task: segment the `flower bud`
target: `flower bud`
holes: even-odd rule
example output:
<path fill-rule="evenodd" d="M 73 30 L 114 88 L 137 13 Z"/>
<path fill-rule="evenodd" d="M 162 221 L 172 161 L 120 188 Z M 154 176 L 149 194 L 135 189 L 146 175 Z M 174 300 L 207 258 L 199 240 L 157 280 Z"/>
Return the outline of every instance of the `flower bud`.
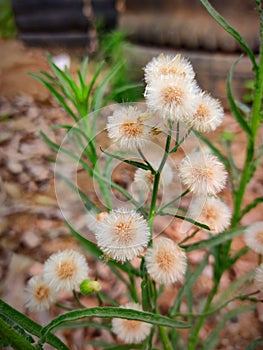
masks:
<path fill-rule="evenodd" d="M 101 290 L 101 286 L 99 282 L 98 281 L 86 279 L 80 285 L 80 291 L 82 295 L 86 295 L 90 294 L 94 292 L 99 292 Z"/>

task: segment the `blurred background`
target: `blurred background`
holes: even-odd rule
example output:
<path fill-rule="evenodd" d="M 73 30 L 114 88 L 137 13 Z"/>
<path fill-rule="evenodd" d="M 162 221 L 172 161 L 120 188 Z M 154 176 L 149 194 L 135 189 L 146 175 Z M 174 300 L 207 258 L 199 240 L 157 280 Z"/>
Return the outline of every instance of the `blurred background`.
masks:
<path fill-rule="evenodd" d="M 114 30 L 123 34 L 122 38 L 132 43 L 133 48 L 127 52 L 126 59 L 131 62 L 133 79 L 142 80 L 142 67 L 154 56 L 161 52 L 172 53 L 182 53 L 190 58 L 197 73 L 197 78 L 201 86 L 210 91 L 226 103 L 225 90 L 225 78 L 233 62 L 241 53 L 240 48 L 236 41 L 218 25 L 206 11 L 198 0 L 43 0 L 0 0 L 1 11 L 0 22 L 1 34 L 4 38 L 13 36 L 27 45 L 48 48 L 66 48 L 71 51 L 77 49 L 82 49 L 87 55 L 100 51 L 104 36 Z M 244 38 L 254 52 L 258 52 L 259 46 L 259 22 L 253 0 L 212 0 L 211 3 Z M 251 77 L 251 68 L 249 60 L 243 58 L 237 68 L 234 84 L 234 89 L 237 95 L 241 96 L 244 92 L 244 83 Z"/>

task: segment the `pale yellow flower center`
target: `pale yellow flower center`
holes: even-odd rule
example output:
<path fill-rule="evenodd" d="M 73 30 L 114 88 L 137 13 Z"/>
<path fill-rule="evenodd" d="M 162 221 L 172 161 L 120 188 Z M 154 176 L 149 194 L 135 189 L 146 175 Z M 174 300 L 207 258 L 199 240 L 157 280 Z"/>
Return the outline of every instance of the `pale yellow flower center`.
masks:
<path fill-rule="evenodd" d="M 181 104 L 183 100 L 183 95 L 184 95 L 181 89 L 169 86 L 162 91 L 162 96 L 164 103 L 169 104 L 175 103 L 177 104 Z"/>
<path fill-rule="evenodd" d="M 214 207 L 209 207 L 205 208 L 205 209 L 203 213 L 204 219 L 210 221 L 216 221 L 218 218 L 218 214 L 215 209 Z"/>
<path fill-rule="evenodd" d="M 48 286 L 44 285 L 41 285 L 35 290 L 34 295 L 35 299 L 39 301 L 43 301 L 43 300 L 47 299 L 50 293 L 50 288 Z"/>
<path fill-rule="evenodd" d="M 59 266 L 57 270 L 58 277 L 63 280 L 70 279 L 73 277 L 77 269 L 77 267 L 73 260 L 69 259 L 70 260 L 64 261 L 63 261 Z"/>
<path fill-rule="evenodd" d="M 198 119 L 198 120 L 202 121 L 206 118 L 209 113 L 209 109 L 203 104 L 201 103 L 198 107 L 196 112 L 193 117 L 194 119 Z"/>
<path fill-rule="evenodd" d="M 117 241 L 118 241 L 123 244 L 129 244 L 133 239 L 132 231 L 131 229 L 132 227 L 131 222 L 127 221 L 123 221 L 125 222 L 119 222 L 115 227 L 115 232 L 117 235 Z"/>
<path fill-rule="evenodd" d="M 262 232 L 258 232 L 256 235 L 256 238 L 259 243 L 263 245 L 263 231 L 260 231 Z"/>
<path fill-rule="evenodd" d="M 156 258 L 156 262 L 159 266 L 161 270 L 166 271 L 170 271 L 173 265 L 174 261 L 174 257 L 166 250 L 160 250 L 157 255 Z"/>
<path fill-rule="evenodd" d="M 154 180 L 154 176 L 149 169 L 147 172 L 146 170 L 146 180 L 149 184 L 153 184 Z"/>
<path fill-rule="evenodd" d="M 125 136 L 132 137 L 136 137 L 142 134 L 143 132 L 142 128 L 142 124 L 141 123 L 127 122 L 126 122 L 121 125 L 121 127 L 122 131 Z"/>
<path fill-rule="evenodd" d="M 132 320 L 123 319 L 123 326 L 128 330 L 133 331 L 139 328 L 139 327 L 141 323 L 140 321 Z"/>
<path fill-rule="evenodd" d="M 195 167 L 193 173 L 192 173 L 194 178 L 197 180 L 212 179 L 214 175 L 214 172 L 212 168 L 203 166 L 205 167 Z"/>

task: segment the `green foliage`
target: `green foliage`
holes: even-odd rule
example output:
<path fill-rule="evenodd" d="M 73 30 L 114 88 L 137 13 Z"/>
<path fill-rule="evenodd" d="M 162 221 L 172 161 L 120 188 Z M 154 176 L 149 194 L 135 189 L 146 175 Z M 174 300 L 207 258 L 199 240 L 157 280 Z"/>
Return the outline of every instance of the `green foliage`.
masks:
<path fill-rule="evenodd" d="M 4 39 L 10 38 L 15 36 L 16 32 L 16 28 L 14 20 L 14 17 L 11 5 L 11 0 L 0 0 L 0 37 Z"/>
<path fill-rule="evenodd" d="M 248 184 L 254 175 L 263 155 L 263 146 L 257 147 L 258 134 L 261 118 L 263 87 L 263 37 L 261 37 L 261 51 L 258 61 L 245 41 L 212 6 L 207 0 L 200 0 L 207 10 L 222 27 L 237 40 L 252 62 L 255 76 L 255 83 L 250 108 L 236 101 L 231 87 L 237 61 L 235 61 L 226 81 L 227 95 L 231 112 L 245 136 L 247 144 L 244 165 L 238 166 L 231 147 L 236 135 L 226 131 L 219 137 L 223 147 L 215 146 L 213 142 L 194 130 L 194 135 L 204 142 L 225 166 L 230 175 L 230 182 L 233 205 L 233 214 L 231 227 L 215 235 L 207 224 L 187 217 L 187 210 L 179 201 L 192 192 L 188 188 L 167 203 L 159 202 L 160 179 L 169 156 L 173 156 L 190 136 L 192 129 L 181 131 L 179 122 L 169 120 L 158 144 L 162 150 L 158 166 L 154 166 L 143 153 L 138 145 L 136 156 L 123 151 L 108 150 L 98 146 L 97 133 L 101 132 L 104 138 L 105 125 L 99 130 L 97 126 L 100 122 L 100 109 L 111 101 L 126 101 L 126 96 L 119 94 L 135 88 L 125 79 L 129 76 L 122 47 L 126 44 L 125 35 L 119 32 L 114 32 L 104 38 L 101 44 L 101 56 L 104 60 L 98 64 L 89 82 L 87 82 L 88 58 L 83 60 L 82 66 L 75 77 L 57 67 L 49 55 L 48 60 L 52 74 L 43 71 L 32 75 L 46 87 L 73 120 L 74 125 L 68 123 L 54 127 L 64 131 L 66 136 L 62 144 L 58 144 L 42 132 L 41 137 L 57 154 L 57 165 L 62 160 L 67 160 L 67 166 L 72 162 L 77 170 L 82 169 L 96 185 L 99 201 L 95 196 L 91 199 L 63 169 L 56 174 L 80 200 L 86 210 L 95 215 L 108 213 L 115 205 L 112 195 L 113 190 L 132 205 L 148 223 L 150 234 L 148 248 L 154 247 L 154 219 L 159 216 L 173 217 L 192 224 L 194 228 L 193 232 L 181 240 L 178 248 L 187 253 L 202 250 L 204 256 L 197 266 L 188 266 L 185 277 L 185 282 L 178 291 L 166 316 L 159 311 L 159 299 L 166 286 L 157 284 L 147 270 L 147 256 L 139 256 L 140 268 L 135 267 L 129 260 L 122 263 L 106 256 L 99 247 L 76 230 L 70 222 L 66 223 L 73 237 L 78 240 L 85 252 L 95 259 L 107 263 L 112 272 L 125 288 L 127 297 L 131 300 L 142 304 L 143 311 L 123 308 L 110 296 L 101 291 L 97 292 L 98 307 L 86 308 L 82 304 L 77 291 L 73 290 L 73 295 L 80 309 L 65 305 L 57 305 L 68 310 L 43 327 L 37 324 L 5 303 L 0 302 L 0 341 L 3 346 L 10 345 L 17 349 L 21 346 L 25 349 L 42 349 L 46 342 L 57 349 L 65 350 L 68 348 L 52 333 L 58 330 L 83 327 L 90 327 L 112 331 L 108 321 L 113 318 L 127 319 L 152 324 L 150 334 L 139 346 L 133 344 L 117 345 L 101 341 L 96 345 L 108 349 L 123 349 L 140 348 L 144 350 L 153 349 L 156 333 L 158 337 L 156 344 L 166 350 L 181 348 L 190 350 L 201 349 L 211 350 L 216 348 L 220 334 L 226 322 L 238 315 L 254 309 L 258 298 L 250 297 L 259 291 L 246 294 L 254 271 L 250 271 L 245 275 L 235 280 L 227 290 L 220 291 L 221 279 L 226 271 L 232 269 L 235 263 L 248 251 L 247 246 L 234 252 L 231 248 L 232 239 L 244 233 L 246 227 L 241 225 L 241 219 L 263 201 L 262 197 L 255 198 L 244 206 L 244 200 Z M 147 199 L 143 201 L 131 191 L 120 184 L 115 182 L 112 173 L 115 161 L 130 167 L 146 171 L 152 176 L 152 188 Z M 205 341 L 200 339 L 200 331 L 210 317 L 217 314 L 234 300 L 250 302 L 227 311 L 226 310 Z M 208 265 L 212 268 L 213 284 L 209 294 L 197 300 L 193 292 L 203 272 Z M 206 230 L 207 239 L 190 241 L 201 230 Z M 188 344 L 180 339 L 180 329 L 188 329 Z M 261 338 L 251 343 L 247 349 L 253 349 L 262 342 Z M 259 13 L 262 14 L 260 1 L 256 0 Z M 37 345 L 33 340 L 37 336 Z"/>
<path fill-rule="evenodd" d="M 134 83 L 133 73 L 131 65 L 128 58 L 129 53 L 132 48 L 126 38 L 127 34 L 119 30 L 114 30 L 109 33 L 101 33 L 99 36 L 100 40 L 100 49 L 98 55 L 98 59 L 105 59 L 109 66 L 113 66 L 117 63 L 121 63 L 121 67 L 119 71 L 115 76 L 112 82 L 112 86 L 115 92 L 115 96 L 113 98 L 114 101 L 119 102 L 132 102 L 141 99 L 143 92 L 143 83 Z"/>

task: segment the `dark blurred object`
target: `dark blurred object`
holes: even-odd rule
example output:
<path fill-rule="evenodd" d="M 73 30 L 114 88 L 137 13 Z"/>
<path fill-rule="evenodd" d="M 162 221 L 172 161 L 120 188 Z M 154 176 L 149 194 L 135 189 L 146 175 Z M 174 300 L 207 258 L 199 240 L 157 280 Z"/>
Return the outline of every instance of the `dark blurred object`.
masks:
<path fill-rule="evenodd" d="M 103 30 L 109 31 L 115 28 L 116 28 L 118 20 L 117 4 L 117 0 L 91 0 L 91 3 L 93 11 L 95 21 L 102 25 Z"/>
<path fill-rule="evenodd" d="M 79 0 L 12 0 L 12 6 L 15 16 L 15 20 L 18 30 L 18 38 L 27 44 L 41 46 L 58 46 L 85 47 L 92 51 L 96 48 L 97 36 L 95 27 L 95 23 L 97 19 L 104 23 L 104 27 L 108 29 L 115 27 L 117 20 L 117 12 L 115 8 L 115 1 L 109 0 L 93 0 L 91 1 Z"/>
<path fill-rule="evenodd" d="M 119 28 L 130 33 L 130 38 L 138 43 L 150 45 L 163 46 L 182 49 L 193 50 L 224 52 L 231 53 L 240 52 L 240 48 L 236 41 L 217 24 L 204 8 L 199 0 L 125 0 L 125 10 L 120 17 Z M 254 0 L 210 0 L 210 2 L 215 8 L 243 37 L 254 52 L 258 52 L 260 39 L 259 36 L 259 18 Z"/>

